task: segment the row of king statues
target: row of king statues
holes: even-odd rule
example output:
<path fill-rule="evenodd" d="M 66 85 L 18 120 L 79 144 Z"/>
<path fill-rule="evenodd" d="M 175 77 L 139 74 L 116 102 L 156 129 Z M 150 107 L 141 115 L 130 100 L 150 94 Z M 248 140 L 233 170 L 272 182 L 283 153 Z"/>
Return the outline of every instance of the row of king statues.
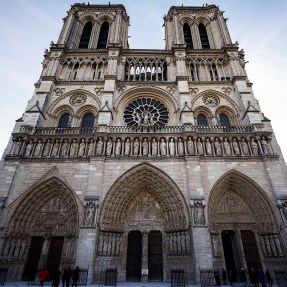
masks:
<path fill-rule="evenodd" d="M 145 137 L 141 138 L 134 138 L 130 137 L 122 138 L 110 138 L 99 137 L 96 139 L 90 138 L 74 139 L 76 138 L 54 139 L 38 139 L 34 140 L 30 139 L 25 140 L 21 138 L 14 139 L 14 144 L 10 156 L 19 156 L 27 158 L 31 157 L 52 158 L 60 157 L 67 158 L 101 156 L 111 157 L 130 156 L 159 156 L 163 157 L 174 156 L 247 156 L 273 155 L 274 153 L 270 143 L 270 139 L 264 136 L 255 138 L 253 137 L 209 137 L 211 138 L 189 136 L 186 138 L 178 138 L 172 137 L 166 138 L 162 137 L 158 138 L 154 137 L 150 138 Z"/>

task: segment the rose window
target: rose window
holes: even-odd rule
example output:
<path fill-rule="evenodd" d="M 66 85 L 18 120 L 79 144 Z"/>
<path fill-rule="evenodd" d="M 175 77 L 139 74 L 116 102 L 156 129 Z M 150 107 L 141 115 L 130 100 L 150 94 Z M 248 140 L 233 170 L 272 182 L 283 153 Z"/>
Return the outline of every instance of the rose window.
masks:
<path fill-rule="evenodd" d="M 219 105 L 220 101 L 220 99 L 215 95 L 207 95 L 203 97 L 203 101 L 207 106 L 211 107 L 215 107 Z"/>
<path fill-rule="evenodd" d="M 73 106 L 77 107 L 82 105 L 86 102 L 87 98 L 87 96 L 85 95 L 75 95 L 71 97 L 70 100 L 70 104 Z"/>
<path fill-rule="evenodd" d="M 169 115 L 167 108 L 160 101 L 150 98 L 139 98 L 130 103 L 126 108 L 124 112 L 124 119 L 125 123 L 129 126 L 164 126 L 168 123 Z"/>

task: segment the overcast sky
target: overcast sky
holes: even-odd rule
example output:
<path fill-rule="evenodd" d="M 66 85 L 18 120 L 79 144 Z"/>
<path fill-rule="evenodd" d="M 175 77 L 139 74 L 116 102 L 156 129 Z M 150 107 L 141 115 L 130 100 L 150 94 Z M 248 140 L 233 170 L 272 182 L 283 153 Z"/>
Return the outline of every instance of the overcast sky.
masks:
<path fill-rule="evenodd" d="M 6 146 L 16 120 L 21 117 L 26 107 L 27 102 L 33 94 L 34 84 L 38 79 L 42 69 L 43 53 L 52 41 L 56 42 L 62 26 L 62 18 L 66 16 L 66 11 L 77 1 L 63 0 L 49 0 L 45 1 L 33 0 L 11 0 L 7 1 L 1 0 L 0 5 L 1 16 L 0 21 L 0 76 L 1 82 L 0 97 L 1 101 L 0 110 L 0 157 Z M 276 136 L 285 158 L 287 160 L 287 132 L 284 114 L 286 113 L 287 97 L 285 90 L 287 82 L 287 0 L 215 0 L 207 3 L 217 5 L 225 12 L 224 16 L 228 19 L 227 23 L 233 42 L 238 41 L 240 49 L 245 49 L 245 59 L 249 62 L 246 67 L 249 78 L 253 85 L 254 92 L 266 117 L 270 119 Z M 171 6 L 201 6 L 207 2 L 195 0 L 172 1 L 168 0 L 146 0 L 142 1 L 130 0 L 116 1 L 110 0 L 110 4 L 123 4 L 126 8 L 127 12 L 130 17 L 129 40 L 130 48 L 153 49 L 164 49 L 164 38 L 163 17 L 168 11 Z M 89 0 L 90 4 L 108 4 L 108 1 L 97 1 Z"/>

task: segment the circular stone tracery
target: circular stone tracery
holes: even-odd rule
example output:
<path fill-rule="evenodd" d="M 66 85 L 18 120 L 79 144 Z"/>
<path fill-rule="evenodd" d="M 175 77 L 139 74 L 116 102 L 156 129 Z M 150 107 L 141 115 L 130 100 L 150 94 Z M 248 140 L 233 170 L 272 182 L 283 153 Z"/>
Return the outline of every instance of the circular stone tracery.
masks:
<path fill-rule="evenodd" d="M 76 107 L 80 106 L 86 102 L 87 98 L 87 96 L 85 95 L 75 95 L 71 97 L 70 100 L 70 104 L 75 107 Z"/>
<path fill-rule="evenodd" d="M 124 119 L 125 123 L 129 126 L 165 126 L 169 119 L 169 114 L 167 108 L 159 101 L 155 99 L 143 97 L 144 98 L 139 98 L 130 103 L 126 108 L 124 112 Z"/>
<path fill-rule="evenodd" d="M 206 105 L 210 107 L 215 107 L 219 105 L 220 101 L 220 99 L 215 95 L 206 95 L 203 97 L 203 101 L 205 104 Z"/>

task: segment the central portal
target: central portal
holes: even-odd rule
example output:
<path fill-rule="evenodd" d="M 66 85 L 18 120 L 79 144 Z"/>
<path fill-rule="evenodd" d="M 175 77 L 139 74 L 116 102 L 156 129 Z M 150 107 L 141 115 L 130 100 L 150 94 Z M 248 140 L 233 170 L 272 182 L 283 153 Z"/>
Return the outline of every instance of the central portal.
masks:
<path fill-rule="evenodd" d="M 139 231 L 131 231 L 128 236 L 127 260 L 126 275 L 126 281 L 145 281 L 148 279 L 149 282 L 154 281 L 163 281 L 163 262 L 162 239 L 162 235 L 160 231 L 152 231 L 148 233 L 148 240 L 146 240 L 147 233 L 143 234 Z"/>

